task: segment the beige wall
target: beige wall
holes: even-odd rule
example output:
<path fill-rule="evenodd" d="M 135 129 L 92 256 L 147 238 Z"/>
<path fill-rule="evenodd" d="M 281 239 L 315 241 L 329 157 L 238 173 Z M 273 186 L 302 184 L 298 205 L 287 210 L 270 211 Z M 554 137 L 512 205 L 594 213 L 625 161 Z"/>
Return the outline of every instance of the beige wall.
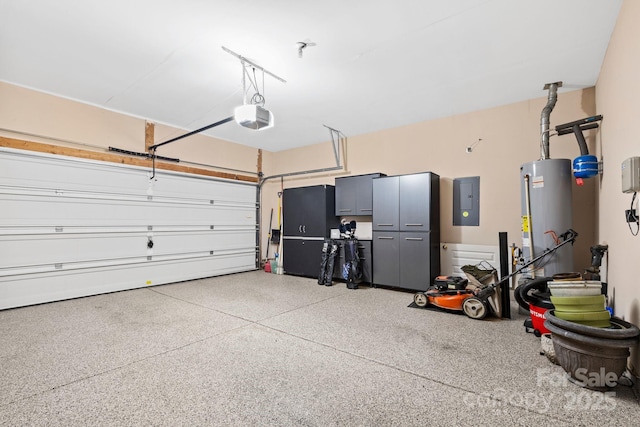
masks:
<path fill-rule="evenodd" d="M 640 156 L 640 141 L 638 128 L 638 119 L 640 115 L 640 43 L 640 28 L 637 23 L 640 18 L 640 1 L 626 0 L 623 4 L 607 52 L 596 87 L 597 103 L 597 111 L 604 116 L 601 134 L 601 141 L 598 145 L 598 154 L 604 162 L 604 174 L 599 183 L 599 199 L 598 208 L 599 240 L 609 245 L 608 270 L 608 279 L 615 304 L 615 313 L 636 325 L 640 325 L 640 288 L 638 276 L 638 263 L 640 259 L 640 236 L 633 237 L 624 218 L 624 211 L 630 207 L 631 194 L 622 194 L 620 164 L 628 157 Z M 640 352 L 635 348 L 631 360 L 634 371 L 638 376 L 640 366 Z"/>
<path fill-rule="evenodd" d="M 509 242 L 521 246 L 520 193 L 519 171 L 522 164 L 540 158 L 540 114 L 547 101 L 544 83 L 539 83 L 541 98 L 471 113 L 348 138 L 345 152 L 348 173 L 353 175 L 377 172 L 393 175 L 427 171 L 433 171 L 441 176 L 441 236 L 442 242 L 498 245 L 498 232 L 507 231 Z M 594 244 L 595 180 L 587 180 L 583 187 L 574 186 L 574 227 L 580 235 L 575 246 L 576 268 L 579 272 L 590 264 L 589 247 Z M 480 176 L 480 227 L 452 226 L 453 178 Z M 274 171 L 280 173 L 335 166 L 331 142 L 276 153 L 272 158 Z M 595 115 L 595 89 L 590 88 L 561 93 L 551 117 L 551 126 Z M 574 136 L 551 137 L 550 151 L 552 158 L 576 158 L 580 153 Z M 344 176 L 345 172 L 317 176 L 289 177 L 284 180 L 284 188 L 324 183 L 333 184 L 336 176 Z M 276 192 L 266 185 L 264 197 L 265 207 L 270 205 Z M 591 150 L 595 148 L 595 132 L 585 134 Z M 481 139 L 470 154 L 466 153 L 466 147 Z"/>
<path fill-rule="evenodd" d="M 132 151 L 145 152 L 145 120 L 121 114 L 111 111 L 0 82 L 0 136 L 101 151 L 111 146 Z M 158 155 L 180 158 L 182 161 L 199 163 L 256 172 L 257 149 L 200 135 L 194 136 L 158 149 Z M 155 141 L 159 142 L 184 134 L 186 131 L 157 124 L 155 128 Z"/>

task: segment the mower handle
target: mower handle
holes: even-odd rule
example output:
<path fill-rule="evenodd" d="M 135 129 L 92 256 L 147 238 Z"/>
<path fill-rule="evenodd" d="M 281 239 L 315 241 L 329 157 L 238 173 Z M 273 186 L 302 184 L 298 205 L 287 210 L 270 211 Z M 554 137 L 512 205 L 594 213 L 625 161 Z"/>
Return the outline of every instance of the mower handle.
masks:
<path fill-rule="evenodd" d="M 545 249 L 541 254 L 530 260 L 507 276 L 504 276 L 499 282 L 491 286 L 496 287 L 500 285 L 521 272 L 526 268 L 548 255 L 554 252 L 562 246 L 568 243 L 573 243 L 579 234 L 574 229 L 569 229 L 563 233 L 559 236 L 563 241 L 554 246 L 555 247 Z"/>

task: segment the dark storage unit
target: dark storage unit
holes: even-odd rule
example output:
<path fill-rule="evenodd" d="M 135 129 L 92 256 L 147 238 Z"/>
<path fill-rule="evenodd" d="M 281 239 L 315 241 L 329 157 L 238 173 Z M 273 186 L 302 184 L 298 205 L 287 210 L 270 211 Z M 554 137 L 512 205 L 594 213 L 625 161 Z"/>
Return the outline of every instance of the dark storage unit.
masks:
<path fill-rule="evenodd" d="M 373 274 L 372 265 L 372 242 L 369 240 L 358 240 L 358 252 L 361 261 L 362 275 L 362 282 L 367 283 L 372 283 Z M 340 245 L 339 258 L 337 261 L 333 276 L 336 279 L 344 280 L 342 275 L 342 271 L 344 264 L 344 240 L 338 240 Z"/>
<path fill-rule="evenodd" d="M 336 199 L 335 216 L 371 216 L 373 211 L 372 193 L 372 179 L 386 175 L 379 173 L 335 178 L 335 195 Z"/>
<path fill-rule="evenodd" d="M 330 229 L 339 227 L 339 219 L 334 215 L 335 207 L 335 187 L 328 185 L 313 186 L 285 189 L 283 193 L 283 265 L 284 273 L 312 277 L 318 277 L 322 253 L 322 246 L 324 239 L 330 237 Z"/>
<path fill-rule="evenodd" d="M 283 265 L 284 273 L 293 275 L 297 275 L 311 277 L 318 277 L 320 269 L 322 254 L 323 240 L 303 239 L 288 239 L 283 235 Z"/>
<path fill-rule="evenodd" d="M 440 269 L 439 242 L 440 238 L 439 175 L 430 172 L 415 174 L 373 179 L 373 283 L 415 290 L 425 290 L 433 283 Z"/>

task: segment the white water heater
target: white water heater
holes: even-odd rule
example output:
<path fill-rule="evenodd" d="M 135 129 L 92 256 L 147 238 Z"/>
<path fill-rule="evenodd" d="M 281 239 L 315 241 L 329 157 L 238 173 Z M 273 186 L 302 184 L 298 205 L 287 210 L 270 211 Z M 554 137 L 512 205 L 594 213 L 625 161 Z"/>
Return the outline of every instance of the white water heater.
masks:
<path fill-rule="evenodd" d="M 521 166 L 521 204 L 522 220 L 523 254 L 526 261 L 542 254 L 545 250 L 556 246 L 558 242 L 557 237 L 572 228 L 572 170 L 571 159 L 544 159 L 527 163 Z M 530 272 L 532 277 L 550 277 L 556 274 L 573 272 L 573 249 L 571 245 L 566 245 L 535 263 Z"/>

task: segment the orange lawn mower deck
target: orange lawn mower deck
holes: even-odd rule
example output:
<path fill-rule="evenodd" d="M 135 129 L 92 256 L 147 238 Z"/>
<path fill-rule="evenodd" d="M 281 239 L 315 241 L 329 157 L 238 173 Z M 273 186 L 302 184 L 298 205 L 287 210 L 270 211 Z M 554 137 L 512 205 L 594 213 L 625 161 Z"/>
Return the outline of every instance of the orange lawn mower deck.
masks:
<path fill-rule="evenodd" d="M 426 292 L 419 292 L 414 295 L 414 303 L 419 307 L 424 307 L 431 305 L 447 310 L 458 311 L 462 311 L 468 316 L 475 319 L 482 319 L 487 315 L 489 308 L 487 303 L 477 297 L 472 289 L 452 290 L 441 290 L 436 287 L 430 287 Z"/>

